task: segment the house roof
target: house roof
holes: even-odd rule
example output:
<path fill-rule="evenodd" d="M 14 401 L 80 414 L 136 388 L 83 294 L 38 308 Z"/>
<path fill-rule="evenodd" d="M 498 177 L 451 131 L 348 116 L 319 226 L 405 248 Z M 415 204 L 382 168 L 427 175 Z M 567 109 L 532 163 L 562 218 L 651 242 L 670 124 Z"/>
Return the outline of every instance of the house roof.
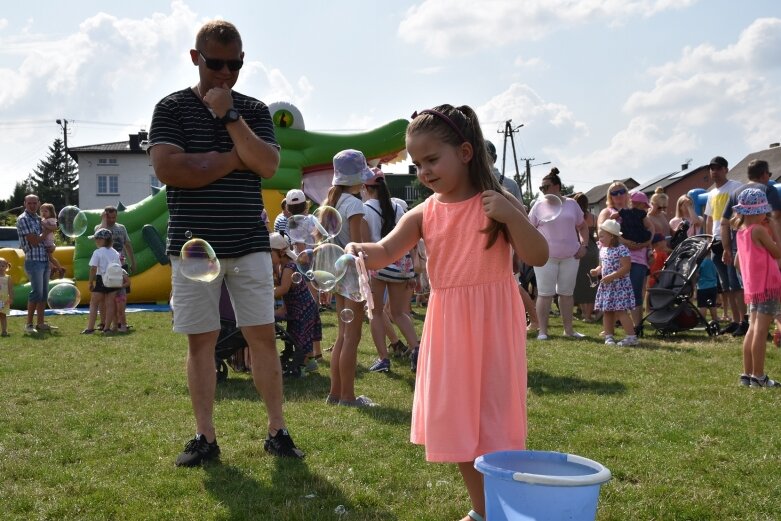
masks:
<path fill-rule="evenodd" d="M 614 180 L 594 187 L 587 192 L 585 194 L 588 200 L 588 205 L 594 205 L 605 199 L 607 194 L 607 190 L 610 185 L 615 182 L 621 182 L 627 186 L 630 190 L 640 185 L 633 178 L 629 177 L 629 178 Z"/>
<path fill-rule="evenodd" d="M 687 169 L 673 172 L 661 175 L 635 188 L 636 191 L 641 191 L 647 194 L 652 194 L 658 187 L 664 189 L 692 175 L 699 174 L 703 169 L 707 169 L 709 165 L 702 165 L 692 169 Z"/>
<path fill-rule="evenodd" d="M 777 146 L 767 149 L 755 152 L 749 154 L 729 170 L 727 178 L 736 180 L 742 183 L 748 183 L 748 178 L 747 169 L 749 162 L 755 159 L 764 160 L 768 162 L 771 175 L 771 180 L 778 181 L 781 179 L 781 147 Z"/>
<path fill-rule="evenodd" d="M 78 161 L 78 155 L 81 153 L 126 153 L 145 154 L 145 146 L 148 135 L 147 131 L 142 130 L 137 134 L 129 134 L 129 140 L 73 147 L 68 147 L 68 152 L 74 160 Z"/>

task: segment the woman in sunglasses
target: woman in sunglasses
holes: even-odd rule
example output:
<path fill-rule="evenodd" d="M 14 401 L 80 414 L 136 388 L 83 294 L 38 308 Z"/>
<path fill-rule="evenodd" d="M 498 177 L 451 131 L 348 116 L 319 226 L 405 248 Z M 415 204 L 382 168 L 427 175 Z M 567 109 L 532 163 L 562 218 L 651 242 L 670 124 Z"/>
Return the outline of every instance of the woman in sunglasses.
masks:
<path fill-rule="evenodd" d="M 703 217 L 698 215 L 695 210 L 693 201 L 687 194 L 683 194 L 678 199 L 676 205 L 675 216 L 670 220 L 669 224 L 673 232 L 677 232 L 684 222 L 689 224 L 687 231 L 687 237 L 689 237 L 702 233 L 702 227 L 704 223 Z"/>

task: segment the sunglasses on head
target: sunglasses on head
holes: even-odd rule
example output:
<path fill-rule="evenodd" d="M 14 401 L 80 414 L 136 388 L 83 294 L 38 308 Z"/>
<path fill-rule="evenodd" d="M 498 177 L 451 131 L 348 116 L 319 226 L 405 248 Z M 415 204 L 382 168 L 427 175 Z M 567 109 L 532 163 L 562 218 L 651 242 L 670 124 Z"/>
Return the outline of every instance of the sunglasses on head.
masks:
<path fill-rule="evenodd" d="M 623 195 L 627 193 L 627 190 L 623 188 L 619 188 L 610 192 L 610 195 L 616 197 L 614 196 L 618 196 Z"/>
<path fill-rule="evenodd" d="M 243 60 L 239 59 L 235 60 L 228 60 L 209 58 L 200 50 L 198 52 L 203 59 L 207 68 L 211 70 L 218 71 L 222 70 L 227 65 L 229 71 L 234 72 L 240 70 L 243 65 Z"/>

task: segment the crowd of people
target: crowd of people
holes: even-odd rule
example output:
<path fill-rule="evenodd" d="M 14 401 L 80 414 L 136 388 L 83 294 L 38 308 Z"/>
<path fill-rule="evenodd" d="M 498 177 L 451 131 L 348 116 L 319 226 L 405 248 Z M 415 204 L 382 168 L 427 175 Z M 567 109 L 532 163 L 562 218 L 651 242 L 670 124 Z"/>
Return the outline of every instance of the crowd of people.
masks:
<path fill-rule="evenodd" d="M 539 192 L 561 204 L 555 218 L 542 217 L 543 198 L 526 213 L 516 184 L 495 170 L 496 149 L 484 139 L 476 113 L 469 106 L 442 105 L 414 113 L 406 132 L 406 147 L 421 182 L 435 194 L 408 211 L 405 202 L 391 198 L 382 170 L 370 168 L 360 150 L 343 150 L 334 156 L 332 185 L 323 203 L 339 211 L 343 225 L 332 241 L 354 256 L 363 255 L 371 274 L 372 313 L 369 328 L 378 356 L 369 371 L 389 372 L 392 352 L 406 355 L 416 375 L 410 441 L 424 446 L 427 461 L 456 463 L 473 508 L 462 521 L 482 521 L 486 512 L 482 476 L 472 465 L 476 457 L 494 451 L 526 448 L 526 335 L 533 330 L 539 342 L 552 338 L 549 317 L 556 300 L 566 338 L 585 339 L 575 328 L 575 307 L 586 323 L 602 319 L 605 345 L 638 346 L 646 288 L 669 254 L 668 239 L 683 227 L 688 235 L 706 232 L 715 235 L 712 259 L 703 262 L 697 302 L 716 318 L 718 288 L 731 321 L 722 332 L 744 337 L 742 386 L 777 387 L 764 371 L 765 340 L 781 299 L 779 229 L 781 206 L 777 191 L 769 188 L 767 162 L 750 164 L 748 186 L 726 180 L 727 161 L 717 156 L 709 165 L 715 188 L 709 193 L 704 220 L 695 213 L 693 201 L 684 195 L 676 201 L 675 217 L 667 218 L 668 198 L 664 193 L 631 193 L 621 181 L 609 184 L 605 208 L 594 217 L 584 194 L 564 195 L 561 173 L 555 168 L 543 178 Z M 215 377 L 214 354 L 221 327 L 219 305 L 224 285 L 248 350 L 248 365 L 267 414 L 265 450 L 274 456 L 304 458 L 288 431 L 283 411 L 283 375 L 275 341 L 276 300 L 282 300 L 289 334 L 306 355 L 302 367 L 322 358 L 318 292 L 306 280 L 297 282 L 295 259 L 305 245 L 289 240 L 292 219 L 308 213 L 308 203 L 301 189 L 288 192 L 271 234 L 262 215 L 261 183 L 275 174 L 281 156 L 267 105 L 233 90 L 245 57 L 239 32 L 230 22 L 212 20 L 199 29 L 190 57 L 198 72 L 198 83 L 165 96 L 155 107 L 149 138 L 149 154 L 157 177 L 166 185 L 169 216 L 167 253 L 171 259 L 173 330 L 187 336 L 187 379 L 196 431 L 176 459 L 176 466 L 195 466 L 220 457 L 214 418 Z M 96 249 L 89 264 L 90 314 L 85 334 L 96 332 L 99 312 L 105 334 L 128 330 L 123 305 L 136 262 L 127 232 L 116 220 L 116 208 L 107 207 L 93 236 Z M 43 318 L 50 269 L 54 267 L 52 232 L 53 207 L 38 213 L 39 198 L 29 195 L 17 224 L 30 286 L 26 331 L 49 329 Z M 376 402 L 355 392 L 357 354 L 365 313 L 364 305 L 335 288 L 333 294 L 339 323 L 330 358 L 330 387 L 324 403 L 335 406 L 374 407 Z M 207 240 L 220 260 L 220 274 L 206 285 L 183 276 L 179 253 L 189 234 Z M 415 287 L 430 290 L 423 334 L 416 333 L 408 309 Z M 536 300 L 517 281 L 534 271 Z M 0 262 L 0 293 L 8 294 L 7 262 Z M 616 323 L 624 328 L 624 339 L 615 340 Z M 5 315 L 1 313 L 3 336 L 7 335 Z"/>

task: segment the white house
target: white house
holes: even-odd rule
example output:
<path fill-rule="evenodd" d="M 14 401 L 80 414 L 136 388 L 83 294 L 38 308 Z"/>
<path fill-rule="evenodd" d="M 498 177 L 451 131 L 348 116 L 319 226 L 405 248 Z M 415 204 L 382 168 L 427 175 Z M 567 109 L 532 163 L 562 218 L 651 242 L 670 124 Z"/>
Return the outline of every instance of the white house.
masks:
<path fill-rule="evenodd" d="M 109 205 L 117 206 L 121 202 L 125 207 L 137 202 L 152 194 L 153 187 L 160 187 L 161 184 L 156 177 L 144 148 L 148 133 L 142 130 L 135 134 L 130 134 L 128 141 L 73 147 L 68 148 L 69 155 L 79 164 L 79 206 L 83 209 L 100 209 Z"/>

